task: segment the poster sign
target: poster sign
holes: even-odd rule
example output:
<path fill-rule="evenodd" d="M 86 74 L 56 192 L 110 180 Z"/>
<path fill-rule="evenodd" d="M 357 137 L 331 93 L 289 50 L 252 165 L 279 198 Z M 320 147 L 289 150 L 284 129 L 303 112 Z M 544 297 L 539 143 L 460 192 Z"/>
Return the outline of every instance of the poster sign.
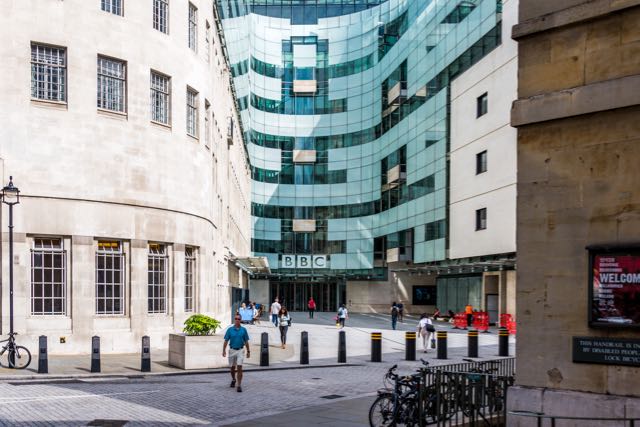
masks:
<path fill-rule="evenodd" d="M 436 305 L 437 301 L 437 286 L 413 286 L 413 296 L 412 305 Z"/>
<path fill-rule="evenodd" d="M 640 327 L 640 250 L 616 250 L 604 251 L 592 250 L 590 262 L 590 322 L 590 326 L 629 327 Z"/>
<path fill-rule="evenodd" d="M 589 363 L 615 365 L 640 366 L 640 340 L 626 339 L 616 339 L 593 337 L 573 337 L 573 361 L 580 363 Z"/>

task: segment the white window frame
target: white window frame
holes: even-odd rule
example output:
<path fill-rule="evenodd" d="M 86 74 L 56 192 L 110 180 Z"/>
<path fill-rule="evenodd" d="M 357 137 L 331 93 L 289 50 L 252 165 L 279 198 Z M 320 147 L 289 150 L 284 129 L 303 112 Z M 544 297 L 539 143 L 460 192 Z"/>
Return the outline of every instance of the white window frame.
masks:
<path fill-rule="evenodd" d="M 127 113 L 127 65 L 126 61 L 101 55 L 97 56 L 97 108 L 120 113 Z"/>
<path fill-rule="evenodd" d="M 95 303 L 95 311 L 97 315 L 117 316 L 125 314 L 125 295 L 126 288 L 125 284 L 126 272 L 125 254 L 122 241 L 114 241 L 98 240 L 95 259 L 95 282 L 96 286 Z M 111 301 L 111 309 L 106 309 Z M 120 306 L 116 310 L 116 305 Z M 116 278 L 119 274 L 119 280 Z M 110 290 L 111 295 L 108 295 Z M 100 267 L 102 263 L 103 268 Z"/>
<path fill-rule="evenodd" d="M 190 2 L 188 4 L 188 46 L 195 52 L 197 52 L 198 26 L 198 8 Z"/>
<path fill-rule="evenodd" d="M 205 57 L 207 62 L 210 62 L 211 54 L 211 29 L 210 24 L 208 20 L 205 20 L 205 50 L 206 48 Z"/>
<path fill-rule="evenodd" d="M 153 0 L 153 28 L 165 34 L 169 34 L 169 17 L 170 7 L 169 0 Z"/>
<path fill-rule="evenodd" d="M 197 250 L 193 247 L 185 247 L 185 267 L 184 310 L 186 312 L 192 312 L 196 310 L 195 304 L 196 300 L 195 296 L 197 272 Z"/>
<path fill-rule="evenodd" d="M 67 103 L 67 48 L 32 42 L 31 45 L 31 99 L 38 100 Z"/>
<path fill-rule="evenodd" d="M 149 314 L 164 314 L 168 313 L 167 307 L 168 297 L 167 293 L 169 288 L 168 284 L 169 258 L 167 252 L 167 246 L 160 243 L 149 243 L 148 247 L 147 288 L 147 309 Z"/>
<path fill-rule="evenodd" d="M 119 16 L 124 16 L 124 0 L 101 0 L 101 10 Z"/>
<path fill-rule="evenodd" d="M 151 121 L 165 125 L 171 125 L 171 77 L 161 73 L 151 70 L 150 77 L 150 97 Z"/>
<path fill-rule="evenodd" d="M 186 96 L 186 130 L 187 134 L 195 138 L 198 138 L 198 129 L 199 123 L 198 119 L 199 111 L 199 93 L 195 90 L 193 88 L 187 87 Z"/>
<path fill-rule="evenodd" d="M 32 316 L 65 316 L 67 312 L 67 254 L 64 248 L 64 239 L 60 237 L 34 237 L 31 252 L 30 306 L 30 312 Z M 50 258 L 50 262 L 47 266 L 46 258 Z M 56 299 L 60 303 L 56 309 Z M 36 267 L 39 258 L 41 260 Z"/>

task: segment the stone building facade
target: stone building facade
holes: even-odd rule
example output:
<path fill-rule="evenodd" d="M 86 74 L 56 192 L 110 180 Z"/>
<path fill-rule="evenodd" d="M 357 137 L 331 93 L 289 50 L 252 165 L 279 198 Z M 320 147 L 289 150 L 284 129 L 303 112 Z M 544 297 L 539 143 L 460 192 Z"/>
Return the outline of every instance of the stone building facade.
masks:
<path fill-rule="evenodd" d="M 637 165 L 640 152 L 640 1 L 568 0 L 521 0 L 518 23 L 512 32 L 519 45 L 519 72 L 518 99 L 512 108 L 512 125 L 518 127 L 518 201 L 517 214 L 518 274 L 517 305 L 518 320 L 517 385 L 509 391 L 509 409 L 588 417 L 640 417 L 640 358 L 629 359 L 626 367 L 614 358 L 608 363 L 578 363 L 572 346 L 574 337 L 586 337 L 585 341 L 626 339 L 640 347 L 640 330 L 626 327 L 640 311 L 637 296 L 630 316 L 621 315 L 612 319 L 610 325 L 597 328 L 588 319 L 594 312 L 590 298 L 590 248 L 634 248 L 640 241 L 640 170 Z M 514 416 L 507 425 L 534 425 Z M 591 424 L 582 421 L 572 425 L 602 425 L 595 421 Z"/>
<path fill-rule="evenodd" d="M 2 334 L 9 331 L 9 260 L 14 263 L 15 330 L 21 334 L 20 342 L 34 347 L 38 335 L 48 335 L 51 353 L 89 352 L 91 335 L 100 335 L 104 352 L 138 351 L 141 336 L 150 334 L 152 347 L 166 347 L 167 333 L 181 330 L 184 319 L 195 311 L 211 315 L 227 323 L 230 319 L 232 287 L 248 287 L 247 274 L 237 268 L 233 258 L 250 254 L 250 198 L 249 167 L 231 91 L 228 70 L 217 34 L 211 1 L 199 0 L 189 2 L 101 0 L 69 0 L 63 1 L 9 0 L 0 19 L 0 54 L 0 175 L 5 185 L 11 176 L 21 191 L 20 203 L 14 207 L 15 240 L 13 260 L 8 259 L 7 206 L 2 208 Z"/>

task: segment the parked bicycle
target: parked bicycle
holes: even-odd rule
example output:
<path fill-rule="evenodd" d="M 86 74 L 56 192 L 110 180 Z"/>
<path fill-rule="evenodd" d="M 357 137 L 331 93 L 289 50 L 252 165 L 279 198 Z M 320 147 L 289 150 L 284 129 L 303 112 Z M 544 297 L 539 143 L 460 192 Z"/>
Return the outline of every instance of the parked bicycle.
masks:
<path fill-rule="evenodd" d="M 0 343 L 7 342 L 0 351 L 0 366 L 16 369 L 24 369 L 29 366 L 32 357 L 30 351 L 25 347 L 16 344 L 15 339 L 16 332 L 10 333 L 8 339 L 0 341 Z"/>
<path fill-rule="evenodd" d="M 369 412 L 370 427 L 406 425 L 404 426 L 416 426 L 420 424 L 420 413 L 423 418 L 423 424 L 431 424 L 436 423 L 438 419 L 443 419 L 449 416 L 448 401 L 439 401 L 435 386 L 431 385 L 424 388 L 424 398 L 422 408 L 420 404 L 421 394 L 421 380 L 430 369 L 427 362 L 421 359 L 425 367 L 418 369 L 417 373 L 401 377 L 395 373 L 397 365 L 392 366 L 384 377 L 385 388 L 378 391 L 378 396 L 372 405 Z M 388 387 L 389 382 L 393 382 L 393 389 Z"/>

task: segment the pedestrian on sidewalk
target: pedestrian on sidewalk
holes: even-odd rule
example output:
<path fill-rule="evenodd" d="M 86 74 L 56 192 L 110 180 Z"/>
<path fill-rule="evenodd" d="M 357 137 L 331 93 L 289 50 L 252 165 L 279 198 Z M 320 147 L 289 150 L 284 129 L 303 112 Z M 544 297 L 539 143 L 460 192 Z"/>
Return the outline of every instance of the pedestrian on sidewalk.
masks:
<path fill-rule="evenodd" d="M 468 303 L 465 308 L 465 312 L 467 317 L 467 327 L 471 328 L 472 327 L 473 317 L 473 308 L 471 304 L 469 303 Z"/>
<path fill-rule="evenodd" d="M 284 349 L 286 348 L 286 341 L 288 329 L 291 324 L 291 317 L 286 307 L 282 307 L 279 312 L 278 315 L 280 333 L 281 341 L 281 348 Z"/>
<path fill-rule="evenodd" d="M 403 323 L 404 313 L 404 306 L 401 302 L 397 304 L 398 312 L 398 317 L 400 322 Z"/>
<path fill-rule="evenodd" d="M 423 350 L 424 353 L 427 353 L 430 341 L 432 340 L 435 333 L 435 328 L 432 321 L 426 313 L 422 313 L 417 327 L 418 331 L 418 335 L 422 338 Z"/>
<path fill-rule="evenodd" d="M 271 311 L 271 320 L 273 324 L 277 327 L 278 325 L 278 314 L 281 308 L 278 297 L 277 296 L 271 306 L 270 313 Z"/>
<path fill-rule="evenodd" d="M 244 358 L 244 347 L 246 347 L 246 357 L 250 358 L 250 353 L 249 336 L 246 328 L 241 325 L 241 317 L 235 314 L 234 321 L 234 325 L 228 328 L 225 333 L 222 356 L 226 357 L 227 344 L 230 348 L 228 358 L 232 380 L 230 384 L 232 388 L 237 386 L 237 392 L 242 392 L 241 384 L 243 377 L 242 367 Z"/>
<path fill-rule="evenodd" d="M 309 299 L 308 304 L 308 308 L 309 318 L 312 319 L 314 318 L 314 313 L 316 309 L 316 304 L 312 296 Z"/>
<path fill-rule="evenodd" d="M 395 301 L 394 301 L 391 306 L 391 310 L 390 310 L 392 329 L 396 331 L 397 319 L 398 321 L 399 310 L 397 305 Z"/>
<path fill-rule="evenodd" d="M 340 326 L 341 329 L 345 327 L 345 322 L 348 317 L 348 311 L 345 305 L 346 304 L 341 304 L 340 309 L 339 307 L 337 315 L 338 319 L 338 322 Z"/>

